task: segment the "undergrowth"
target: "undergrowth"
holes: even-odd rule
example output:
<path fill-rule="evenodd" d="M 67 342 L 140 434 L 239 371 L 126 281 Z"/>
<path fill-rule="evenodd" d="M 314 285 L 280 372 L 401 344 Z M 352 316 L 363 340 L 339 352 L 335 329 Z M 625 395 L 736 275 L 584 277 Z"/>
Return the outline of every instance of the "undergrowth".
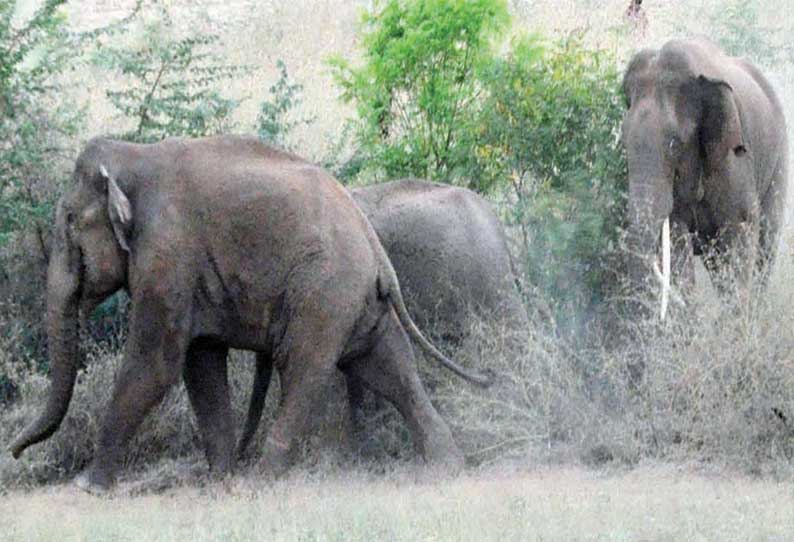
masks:
<path fill-rule="evenodd" d="M 748 311 L 730 305 L 732 296 L 717 299 L 709 288 L 702 288 L 686 310 L 673 310 L 664 324 L 622 317 L 609 340 L 596 320 L 586 340 L 564 340 L 540 318 L 533 320 L 528 330 L 507 329 L 497 323 L 472 322 L 467 338 L 451 352 L 468 366 L 493 369 L 498 378 L 490 389 L 474 388 L 427 361 L 418 361 L 426 386 L 464 451 L 469 465 L 516 463 L 530 466 L 542 462 L 633 465 L 645 460 L 705 462 L 755 475 L 789 478 L 794 472 L 794 336 L 794 291 L 785 279 L 793 262 L 784 261 L 766 291 Z M 14 461 L 7 452 L 0 457 L 0 485 L 9 488 L 69 479 L 87 464 L 122 355 L 108 346 L 85 346 L 86 368 L 80 371 L 69 412 L 59 431 L 51 439 L 28 450 L 21 461 Z M 345 390 L 341 375 L 331 389 L 326 409 L 306 447 L 303 464 L 331 468 L 354 461 L 380 469 L 412 461 L 415 456 L 404 424 L 393 408 L 368 408 L 365 421 L 367 440 L 362 452 L 347 439 Z M 149 417 L 130 446 L 124 470 L 128 477 L 150 468 L 165 476 L 169 465 L 191 463 L 195 472 L 206 472 L 197 429 L 181 384 Z M 47 379 L 21 369 L 16 377 L 20 398 L 0 414 L 0 445 L 4 449 L 41 406 Z M 240 431 L 252 383 L 253 359 L 249 353 L 233 352 L 230 362 L 236 429 Z M 262 426 L 241 469 L 253 469 L 277 403 L 278 385 L 274 382 Z"/>

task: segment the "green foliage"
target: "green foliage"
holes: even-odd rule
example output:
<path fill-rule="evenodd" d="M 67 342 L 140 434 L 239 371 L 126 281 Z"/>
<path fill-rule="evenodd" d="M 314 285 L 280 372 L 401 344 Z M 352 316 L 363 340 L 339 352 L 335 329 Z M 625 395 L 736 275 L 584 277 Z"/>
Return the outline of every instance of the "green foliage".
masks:
<path fill-rule="evenodd" d="M 80 47 L 80 37 L 67 32 L 65 18 L 59 10 L 65 0 L 47 0 L 29 15 L 23 3 L 16 0 L 0 0 L 0 352 L 0 403 L 15 395 L 14 373 L 37 364 L 31 360 L 43 351 L 41 319 L 41 291 L 48 252 L 48 237 L 50 217 L 67 174 L 66 159 L 72 154 L 71 139 L 80 126 L 80 111 L 70 99 L 60 75 L 71 66 L 75 51 Z"/>
<path fill-rule="evenodd" d="M 605 52 L 586 48 L 578 37 L 572 37 L 556 43 L 532 37 L 518 40 L 507 57 L 495 59 L 480 75 L 485 97 L 482 110 L 471 136 L 475 141 L 477 164 L 472 174 L 481 189 L 506 185 L 516 200 L 510 211 L 512 221 L 520 227 L 525 245 L 526 270 L 532 283 L 569 315 L 578 313 L 603 295 L 608 285 L 610 254 L 614 248 L 624 211 L 626 164 L 619 141 L 619 129 L 624 109 L 619 75 L 614 58 Z"/>
<path fill-rule="evenodd" d="M 256 122 L 256 132 L 261 140 L 284 148 L 290 148 L 288 140 L 294 128 L 303 125 L 309 125 L 314 122 L 315 118 L 305 118 L 295 119 L 291 118 L 293 111 L 301 106 L 303 101 L 301 95 L 303 88 L 302 84 L 291 82 L 284 62 L 279 59 L 276 64 L 280 75 L 276 83 L 269 88 L 270 98 L 261 102 Z"/>
<path fill-rule="evenodd" d="M 355 103 L 360 121 L 356 128 L 356 144 L 370 174 L 388 178 L 412 175 L 435 179 L 448 179 L 455 176 L 468 159 L 468 153 L 459 144 L 465 120 L 476 108 L 477 86 L 473 76 L 479 63 L 489 57 L 491 39 L 497 37 L 506 26 L 509 19 L 505 0 L 390 0 L 376 5 L 376 11 L 364 15 L 364 61 L 361 67 L 352 67 L 348 61 L 338 57 L 331 60 L 336 80 L 343 90 L 344 99 Z"/>
<path fill-rule="evenodd" d="M 606 52 L 587 49 L 577 35 L 558 43 L 536 38 L 518 39 L 507 56 L 495 55 L 489 44 L 505 27 L 509 17 L 503 1 L 462 2 L 451 0 L 390 0 L 374 13 L 364 16 L 364 64 L 357 69 L 341 58 L 331 61 L 344 98 L 356 103 L 358 118 L 354 125 L 355 166 L 349 170 L 369 182 L 381 178 L 412 176 L 466 184 L 479 192 L 508 191 L 515 203 L 507 213 L 523 234 L 527 278 L 567 315 L 578 313 L 603 296 L 607 287 L 610 250 L 614 248 L 622 215 L 626 165 L 617 137 L 623 110 L 616 60 Z"/>
<path fill-rule="evenodd" d="M 249 67 L 226 64 L 211 52 L 220 38 L 215 33 L 177 37 L 168 14 L 163 10 L 159 21 L 144 25 L 142 39 L 133 44 L 111 44 L 98 48 L 94 60 L 100 66 L 117 71 L 125 77 L 119 88 L 106 91 L 108 98 L 123 117 L 134 121 L 136 127 L 118 137 L 132 141 L 145 142 L 157 141 L 169 136 L 185 136 L 194 137 L 227 131 L 231 126 L 231 116 L 240 101 L 224 97 L 218 89 L 223 83 L 248 72 Z"/>
<path fill-rule="evenodd" d="M 69 150 L 66 142 L 76 131 L 79 125 L 77 108 L 71 102 L 60 98 L 63 84 L 56 78 L 68 65 L 74 45 L 73 37 L 66 32 L 64 18 L 58 9 L 66 0 L 48 0 L 27 20 L 17 21 L 17 0 L 0 0 L 0 249 L 16 235 L 29 233 L 35 236 L 40 258 L 46 258 L 45 226 L 52 212 L 52 206 L 58 194 L 58 182 L 52 176 L 58 176 L 57 163 Z"/>

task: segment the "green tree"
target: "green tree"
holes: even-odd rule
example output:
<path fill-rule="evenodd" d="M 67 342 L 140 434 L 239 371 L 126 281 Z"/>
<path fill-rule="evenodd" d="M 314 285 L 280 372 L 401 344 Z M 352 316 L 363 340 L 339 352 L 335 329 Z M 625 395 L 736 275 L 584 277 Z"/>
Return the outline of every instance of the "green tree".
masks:
<path fill-rule="evenodd" d="M 290 81 L 285 63 L 279 59 L 276 64 L 279 71 L 279 80 L 269 88 L 270 98 L 261 102 L 255 128 L 260 140 L 288 149 L 290 148 L 288 140 L 293 130 L 298 126 L 311 124 L 316 120 L 312 117 L 302 117 L 298 119 L 293 118 L 293 113 L 295 109 L 299 108 L 303 101 L 301 95 L 304 85 Z"/>
<path fill-rule="evenodd" d="M 240 101 L 225 97 L 218 88 L 224 83 L 250 71 L 249 67 L 225 63 L 211 51 L 220 38 L 215 33 L 178 37 L 167 12 L 161 8 L 159 21 L 145 25 L 142 38 L 132 45 L 121 42 L 98 48 L 94 60 L 100 66 L 120 72 L 126 78 L 119 88 L 106 90 L 107 97 L 122 116 L 134 122 L 134 128 L 118 136 L 124 139 L 140 142 L 152 142 L 171 136 L 187 136 L 194 137 L 227 131 L 232 125 L 231 116 Z"/>
<path fill-rule="evenodd" d="M 59 180 L 64 176 L 58 165 L 70 152 L 69 141 L 80 125 L 77 106 L 62 97 L 63 84 L 57 77 L 68 66 L 77 40 L 67 32 L 64 15 L 58 10 L 65 0 L 48 0 L 27 20 L 19 21 L 17 0 L 0 0 L 0 249 L 20 234 L 33 234 L 39 258 L 46 259 L 47 253 L 44 233 L 59 191 Z"/>
<path fill-rule="evenodd" d="M 558 316 L 570 317 L 603 297 L 609 287 L 615 250 L 624 213 L 627 167 L 618 136 L 624 107 L 620 86 L 621 77 L 615 59 L 605 52 L 586 48 L 579 37 L 574 36 L 557 42 L 532 37 L 517 39 L 507 57 L 496 58 L 479 76 L 485 96 L 482 110 L 468 137 L 474 140 L 477 162 L 471 174 L 481 185 L 506 187 L 515 202 L 508 211 L 509 217 L 519 228 L 523 236 L 525 268 L 530 279 L 560 310 Z"/>
<path fill-rule="evenodd" d="M 81 124 L 79 112 L 59 74 L 71 67 L 82 38 L 68 32 L 65 18 L 60 9 L 66 0 L 46 0 L 29 15 L 23 3 L 16 0 L 0 0 L 0 353 L 0 403 L 13 397 L 15 389 L 13 376 L 43 358 L 44 344 L 41 324 L 42 304 L 41 293 L 48 255 L 48 231 L 54 203 L 68 174 L 68 160 L 73 155 L 72 140 Z"/>
<path fill-rule="evenodd" d="M 509 23 L 509 17 L 505 0 L 389 0 L 376 5 L 375 11 L 364 15 L 363 64 L 357 68 L 338 56 L 331 61 L 336 81 L 343 90 L 344 99 L 356 105 L 358 116 L 354 139 L 367 174 L 389 178 L 411 175 L 436 179 L 450 179 L 456 176 L 469 158 L 467 150 L 459 145 L 465 119 L 470 118 L 477 105 L 478 86 L 473 76 L 478 64 L 489 57 L 491 43 Z"/>

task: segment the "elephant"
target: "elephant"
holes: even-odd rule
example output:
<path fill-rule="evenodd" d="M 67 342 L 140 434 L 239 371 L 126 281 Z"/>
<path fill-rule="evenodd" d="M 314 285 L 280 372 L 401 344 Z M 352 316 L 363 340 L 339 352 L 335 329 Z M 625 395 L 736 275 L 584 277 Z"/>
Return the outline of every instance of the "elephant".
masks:
<path fill-rule="evenodd" d="M 526 329 L 528 318 L 516 277 L 506 235 L 501 223 L 486 200 L 474 192 L 465 188 L 413 179 L 395 181 L 352 189 L 351 194 L 374 228 L 397 273 L 409 312 L 421 329 L 433 329 L 444 339 L 455 342 L 465 334 L 468 318 L 497 319 L 516 329 Z"/>
<path fill-rule="evenodd" d="M 201 434 L 205 453 L 212 472 L 226 474 L 234 468 L 234 437 L 226 366 L 229 347 L 256 351 L 279 371 L 283 393 L 276 419 L 268 435 L 260 466 L 276 476 L 288 469 L 333 374 L 338 370 L 354 376 L 395 405 L 405 419 L 417 451 L 431 468 L 457 470 L 463 459 L 450 431 L 429 400 L 416 371 L 409 336 L 432 358 L 474 383 L 487 386 L 488 376 L 471 373 L 443 355 L 421 334 L 407 312 L 395 272 L 375 232 L 347 191 L 328 172 L 293 155 L 243 136 L 220 136 L 194 139 L 170 138 L 154 144 L 136 144 L 99 138 L 90 141 L 77 158 L 71 186 L 58 202 L 47 282 L 47 329 L 51 360 L 50 386 L 44 410 L 13 442 L 10 450 L 16 459 L 29 446 L 48 438 L 57 430 L 68 409 L 79 365 L 78 346 L 79 313 L 88 314 L 103 300 L 123 287 L 131 297 L 128 339 L 110 403 L 105 411 L 93 460 L 77 481 L 79 488 L 99 494 L 113 487 L 125 449 L 144 417 L 182 376 Z"/>
<path fill-rule="evenodd" d="M 661 242 L 671 256 L 663 257 L 664 274 L 656 269 L 657 277 L 669 284 L 670 267 L 681 280 L 683 290 L 691 289 L 694 282 L 694 255 L 704 255 L 704 263 L 719 292 L 728 294 L 728 277 L 737 281 L 740 306 L 746 306 L 751 299 L 754 282 L 763 287 L 776 254 L 788 188 L 788 141 L 783 109 L 769 82 L 752 63 L 742 58 L 731 57 L 705 38 L 667 41 L 659 50 L 644 49 L 633 56 L 624 74 L 623 90 L 628 106 L 622 125 L 622 137 L 627 155 L 629 176 L 628 225 L 629 272 L 631 284 L 641 288 L 655 263 L 660 231 L 667 230 Z"/>
<path fill-rule="evenodd" d="M 350 191 L 356 203 L 370 221 L 390 259 L 399 279 L 409 313 L 421 329 L 434 329 L 446 342 L 458 343 L 464 338 L 471 318 L 498 322 L 515 331 L 527 331 L 529 321 L 515 275 L 505 233 L 499 220 L 485 199 L 468 189 L 413 179 L 395 181 L 355 188 Z M 258 358 L 253 388 L 244 431 L 238 446 L 238 454 L 243 454 L 258 428 L 271 375 L 270 365 L 266 359 Z M 361 382 L 354 378 L 347 378 L 351 414 L 355 417 L 363 404 Z"/>

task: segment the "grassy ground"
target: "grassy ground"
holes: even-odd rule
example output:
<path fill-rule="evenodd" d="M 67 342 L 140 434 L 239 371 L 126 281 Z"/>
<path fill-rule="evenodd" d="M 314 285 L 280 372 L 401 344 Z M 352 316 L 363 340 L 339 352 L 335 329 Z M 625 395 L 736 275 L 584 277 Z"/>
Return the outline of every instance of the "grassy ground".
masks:
<path fill-rule="evenodd" d="M 611 474 L 568 467 L 546 468 L 530 472 L 489 471 L 444 481 L 416 479 L 415 472 L 406 471 L 377 477 L 361 472 L 313 475 L 302 473 L 274 483 L 247 478 L 200 488 L 186 488 L 132 498 L 122 493 L 113 499 L 98 499 L 80 493 L 66 485 L 11 495 L 0 501 L 0 540 L 118 540 L 153 541 L 157 540 L 226 541 L 255 539 L 323 541 L 328 540 L 452 540 L 459 541 L 556 540 L 575 541 L 664 540 L 775 541 L 794 540 L 794 492 L 790 484 L 762 482 L 742 478 L 697 474 L 678 467 L 658 466 Z"/>
<path fill-rule="evenodd" d="M 794 355 L 794 309 L 792 234 L 788 228 L 785 248 L 767 297 L 746 327 L 717 316 L 723 305 L 705 304 L 692 315 L 673 315 L 666 330 L 646 334 L 637 348 L 649 368 L 637 394 L 627 394 L 625 366 L 636 352 L 614 354 L 598 348 L 572 357 L 549 339 L 532 337 L 527 358 L 516 361 L 489 357 L 486 349 L 470 347 L 472 365 L 487 360 L 512 378 L 491 398 L 466 388 L 438 388 L 434 397 L 470 459 L 496 463 L 495 470 L 474 471 L 452 480 L 416 480 L 416 473 L 390 458 L 386 468 L 407 469 L 382 475 L 329 466 L 300 470 L 275 484 L 248 475 L 221 486 L 199 482 L 207 466 L 199 452 L 183 390 L 170 396 L 131 448 L 131 466 L 152 465 L 148 474 L 126 468 L 127 480 L 112 499 L 94 499 L 52 480 L 66 480 L 81 469 L 95 442 L 96 422 L 110 391 L 117 354 L 94 353 L 90 371 L 82 372 L 69 416 L 57 436 L 29 453 L 21 463 L 0 455 L 0 540 L 372 540 L 794 540 L 794 422 Z M 258 101 L 275 79 L 275 59 L 284 58 L 296 79 L 306 85 L 305 114 L 318 116 L 317 124 L 295 136 L 302 155 L 322 156 L 329 131 L 333 133 L 350 110 L 334 98 L 324 60 L 329 53 L 355 56 L 355 14 L 370 1 L 320 0 L 269 1 L 169 0 L 173 9 L 185 9 L 225 37 L 222 54 L 232 62 L 257 64 L 259 71 L 230 90 L 236 97 L 252 96 L 238 111 L 241 132 L 250 129 Z M 628 0 L 512 0 L 517 29 L 560 34 L 585 26 L 593 39 L 627 52 L 685 32 L 706 31 L 704 12 L 722 0 L 648 0 L 648 35 L 623 37 L 609 30 L 619 23 Z M 132 0 L 74 0 L 69 14 L 80 27 L 91 27 L 125 13 Z M 93 133 L 107 131 L 114 121 L 100 82 L 83 88 Z M 790 132 L 794 122 L 794 68 L 782 65 L 767 69 L 787 108 Z M 31 400 L 0 423 L 0 449 L 4 447 L 40 404 Z M 789 0 L 773 0 L 763 5 L 760 26 L 790 25 Z M 684 467 L 646 466 L 655 457 L 687 464 L 695 460 L 725 474 L 707 474 Z M 532 468 L 539 463 L 633 466 L 631 472 L 588 470 L 573 466 Z M 408 449 L 401 440 L 391 446 L 392 427 L 375 419 L 389 452 Z M 503 466 L 508 447 L 521 459 L 524 470 L 511 472 Z M 169 461 L 188 456 L 193 462 L 184 476 Z M 36 380 L 24 394 L 39 399 L 44 382 Z M 586 382 L 581 373 L 581 359 L 595 367 Z M 250 364 L 241 364 L 235 378 L 250 377 Z M 234 389 L 249 391 L 249 380 L 242 380 Z M 21 489 L 35 483 L 49 483 L 45 488 Z M 241 413 L 246 394 L 235 403 Z"/>

